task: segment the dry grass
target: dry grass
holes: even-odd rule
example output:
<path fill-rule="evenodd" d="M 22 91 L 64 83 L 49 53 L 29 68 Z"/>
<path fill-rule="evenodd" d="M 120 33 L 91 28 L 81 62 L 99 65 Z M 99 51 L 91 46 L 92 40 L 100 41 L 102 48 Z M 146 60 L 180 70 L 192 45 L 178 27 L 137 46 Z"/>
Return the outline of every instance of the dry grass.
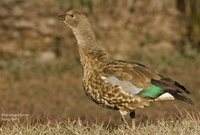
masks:
<path fill-rule="evenodd" d="M 23 125 L 16 124 L 12 126 L 4 126 L 0 128 L 1 132 L 1 135 L 17 135 L 15 134 L 22 135 L 26 134 L 29 135 L 39 135 L 37 134 L 43 135 L 47 134 L 58 135 L 123 135 L 144 135 L 142 134 L 149 135 L 199 135 L 200 133 L 200 120 L 197 118 L 191 117 L 187 117 L 181 120 L 171 121 L 160 120 L 153 124 L 148 123 L 140 125 L 135 129 L 137 130 L 128 129 L 123 125 L 116 126 L 112 125 L 108 125 L 102 124 L 103 125 L 93 124 L 87 124 L 83 125 L 80 120 L 76 121 L 56 122 L 52 123 L 50 122 L 46 124 L 26 125 L 21 126 Z"/>

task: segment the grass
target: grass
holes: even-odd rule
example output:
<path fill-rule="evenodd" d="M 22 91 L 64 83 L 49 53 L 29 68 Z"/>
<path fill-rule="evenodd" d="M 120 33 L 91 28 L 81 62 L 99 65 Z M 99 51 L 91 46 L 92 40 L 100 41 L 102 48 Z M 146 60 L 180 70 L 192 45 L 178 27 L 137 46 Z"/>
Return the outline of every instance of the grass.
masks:
<path fill-rule="evenodd" d="M 31 125 L 27 124 L 25 125 L 15 124 L 12 126 L 4 126 L 0 128 L 1 134 L 2 135 L 17 135 L 15 134 L 22 135 L 26 134 L 29 135 L 39 135 L 37 134 L 44 135 L 48 134 L 57 135 L 109 135 L 144 135 L 142 134 L 149 135 L 188 135 L 190 134 L 195 135 L 199 135 L 200 131 L 200 120 L 197 118 L 191 117 L 187 117 L 181 120 L 172 121 L 174 120 L 168 121 L 170 120 L 167 121 L 163 119 L 154 123 L 149 123 L 138 125 L 136 129 L 135 130 L 131 129 L 127 129 L 124 125 L 117 125 L 119 126 L 108 124 L 109 125 L 101 124 L 102 125 L 96 124 L 82 124 L 81 120 L 73 121 L 57 122 L 51 123 L 53 122 L 49 122 L 46 124 L 39 124 Z"/>

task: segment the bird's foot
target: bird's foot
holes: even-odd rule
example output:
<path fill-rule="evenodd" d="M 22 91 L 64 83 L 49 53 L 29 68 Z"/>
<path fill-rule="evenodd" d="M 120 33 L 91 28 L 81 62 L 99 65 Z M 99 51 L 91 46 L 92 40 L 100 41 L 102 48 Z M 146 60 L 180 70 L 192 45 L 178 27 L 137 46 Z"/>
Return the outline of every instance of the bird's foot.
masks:
<path fill-rule="evenodd" d="M 132 123 L 131 129 L 135 130 L 136 128 L 136 127 L 135 123 Z"/>

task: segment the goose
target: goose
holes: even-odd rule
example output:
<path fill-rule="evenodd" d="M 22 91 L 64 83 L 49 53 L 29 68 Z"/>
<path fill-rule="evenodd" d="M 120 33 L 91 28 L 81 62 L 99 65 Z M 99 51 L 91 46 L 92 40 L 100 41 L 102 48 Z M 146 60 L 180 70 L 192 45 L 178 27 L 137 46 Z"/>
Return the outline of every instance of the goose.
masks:
<path fill-rule="evenodd" d="M 190 93 L 183 85 L 176 81 L 170 78 L 154 72 L 147 67 L 141 64 L 134 62 L 129 62 L 121 60 L 117 60 L 110 57 L 108 55 L 100 46 L 97 42 L 95 36 L 94 32 L 91 25 L 84 12 L 79 10 L 73 9 L 64 14 L 57 17 L 70 27 L 77 41 L 81 64 L 83 69 L 83 82 L 84 90 L 87 96 L 98 105 L 111 109 L 119 111 L 122 119 L 125 124 L 130 127 L 125 118 L 126 114 L 130 116 L 132 123 L 132 128 L 135 129 L 135 119 L 136 115 L 135 113 L 136 109 L 143 108 L 147 106 L 150 106 L 152 102 L 164 100 L 180 100 L 185 102 L 191 104 L 193 103 L 191 99 L 186 96 Z"/>

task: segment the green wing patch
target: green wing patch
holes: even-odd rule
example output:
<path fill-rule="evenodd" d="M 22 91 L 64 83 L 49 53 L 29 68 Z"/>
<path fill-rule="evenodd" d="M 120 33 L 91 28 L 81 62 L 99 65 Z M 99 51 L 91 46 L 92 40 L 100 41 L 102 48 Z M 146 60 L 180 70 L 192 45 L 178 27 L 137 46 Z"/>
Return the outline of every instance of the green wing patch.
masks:
<path fill-rule="evenodd" d="M 143 95 L 141 96 L 152 98 L 156 98 L 165 92 L 163 88 L 160 87 L 155 85 L 150 85 L 152 86 L 146 89 L 144 89 L 137 94 L 139 95 Z"/>

